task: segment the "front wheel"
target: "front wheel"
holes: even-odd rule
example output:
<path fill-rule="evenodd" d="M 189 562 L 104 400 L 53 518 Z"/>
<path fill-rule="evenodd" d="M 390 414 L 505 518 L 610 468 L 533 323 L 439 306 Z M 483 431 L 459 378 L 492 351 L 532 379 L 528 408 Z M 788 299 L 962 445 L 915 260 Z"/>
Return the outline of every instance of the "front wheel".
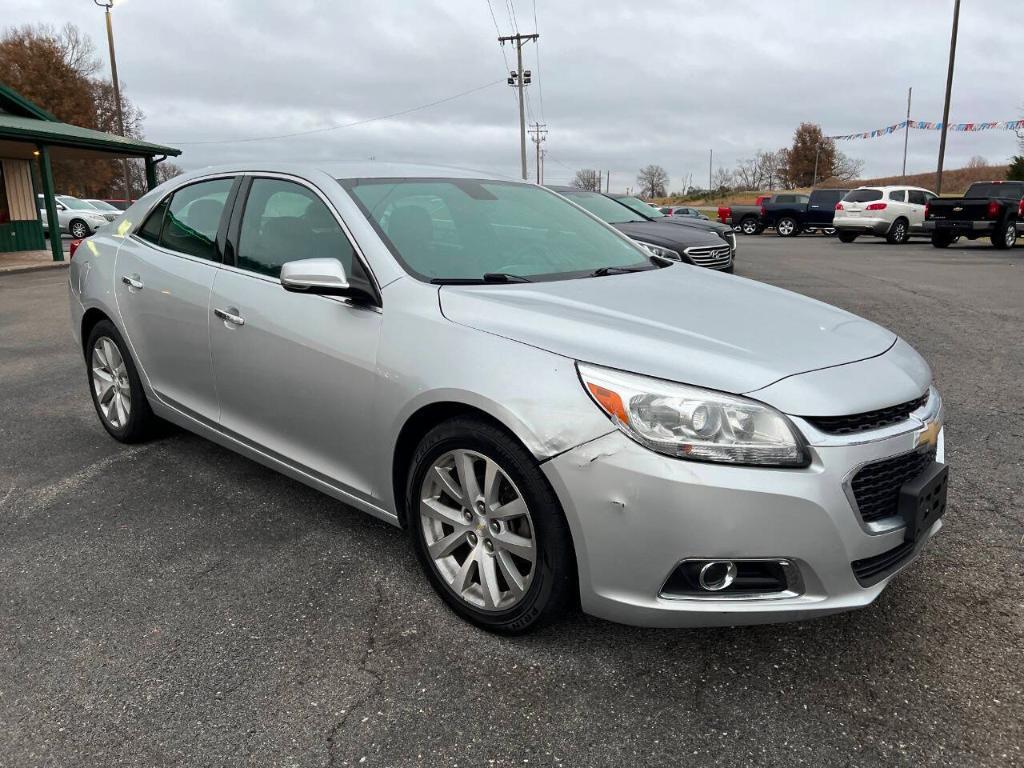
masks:
<path fill-rule="evenodd" d="M 776 224 L 776 231 L 779 236 L 786 237 L 790 237 L 796 235 L 798 232 L 797 224 L 796 220 L 790 217 L 782 217 Z"/>
<path fill-rule="evenodd" d="M 1013 248 L 1017 238 L 1016 225 L 1015 221 L 1011 221 L 1006 223 L 1001 227 L 994 231 L 991 237 L 991 241 L 994 247 L 1001 250 Z"/>
<path fill-rule="evenodd" d="M 75 219 L 70 222 L 69 227 L 69 234 L 75 239 L 81 239 L 89 236 L 90 232 L 88 225 L 81 220 Z"/>
<path fill-rule="evenodd" d="M 412 460 L 406 488 L 406 518 L 418 559 L 433 588 L 458 615 L 484 629 L 503 634 L 523 634 L 563 614 L 576 598 L 574 552 L 568 525 L 555 494 L 531 455 L 515 440 L 494 424 L 472 418 L 456 418 L 436 426 L 421 441 Z"/>
<path fill-rule="evenodd" d="M 839 241 L 843 243 L 852 243 L 858 238 L 858 234 L 854 232 L 844 231 L 838 231 L 838 237 Z"/>

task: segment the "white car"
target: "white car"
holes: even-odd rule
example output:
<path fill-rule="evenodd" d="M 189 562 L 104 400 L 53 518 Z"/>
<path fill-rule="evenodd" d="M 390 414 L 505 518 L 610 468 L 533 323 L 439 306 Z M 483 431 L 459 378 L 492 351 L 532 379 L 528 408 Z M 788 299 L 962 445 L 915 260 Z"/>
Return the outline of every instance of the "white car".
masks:
<path fill-rule="evenodd" d="M 926 235 L 924 224 L 925 205 L 938 195 L 920 187 L 899 186 L 861 187 L 849 192 L 836 206 L 833 224 L 840 240 L 845 243 L 853 242 L 859 235 L 870 235 L 884 237 L 890 245 L 906 243 L 912 235 Z"/>
<path fill-rule="evenodd" d="M 109 220 L 104 214 L 86 201 L 67 195 L 56 195 L 55 204 L 60 232 L 69 234 L 72 238 L 79 239 L 87 237 L 102 228 Z M 41 195 L 37 195 L 41 222 L 45 231 L 50 231 L 44 202 Z"/>

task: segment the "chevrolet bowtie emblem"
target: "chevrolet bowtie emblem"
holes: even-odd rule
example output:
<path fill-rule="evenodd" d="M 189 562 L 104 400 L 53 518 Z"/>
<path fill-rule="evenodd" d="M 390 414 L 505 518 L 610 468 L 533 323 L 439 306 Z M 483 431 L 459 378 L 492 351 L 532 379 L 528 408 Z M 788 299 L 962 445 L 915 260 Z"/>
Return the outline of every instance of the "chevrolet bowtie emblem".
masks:
<path fill-rule="evenodd" d="M 927 423 L 923 429 L 917 433 L 915 447 L 926 446 L 924 445 L 937 446 L 938 442 L 938 436 L 942 426 L 940 422 L 936 420 Z"/>

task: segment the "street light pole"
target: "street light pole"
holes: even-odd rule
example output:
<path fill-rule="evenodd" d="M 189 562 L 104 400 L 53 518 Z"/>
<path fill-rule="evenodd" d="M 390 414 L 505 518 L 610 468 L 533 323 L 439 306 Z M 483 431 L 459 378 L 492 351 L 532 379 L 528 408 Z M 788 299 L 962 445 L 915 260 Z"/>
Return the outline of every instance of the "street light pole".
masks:
<path fill-rule="evenodd" d="M 97 6 L 105 9 L 105 18 L 108 41 L 110 64 L 115 105 L 115 114 L 121 136 L 125 136 L 125 126 L 117 72 L 112 25 L 111 10 L 114 0 L 93 0 Z M 128 157 L 122 158 L 126 202 L 131 200 L 130 171 Z"/>
<path fill-rule="evenodd" d="M 960 0 L 955 0 L 953 22 L 951 36 L 945 98 L 939 152 L 935 193 L 941 194 L 944 157 L 946 144 L 952 84 L 953 79 L 956 47 L 960 6 Z"/>

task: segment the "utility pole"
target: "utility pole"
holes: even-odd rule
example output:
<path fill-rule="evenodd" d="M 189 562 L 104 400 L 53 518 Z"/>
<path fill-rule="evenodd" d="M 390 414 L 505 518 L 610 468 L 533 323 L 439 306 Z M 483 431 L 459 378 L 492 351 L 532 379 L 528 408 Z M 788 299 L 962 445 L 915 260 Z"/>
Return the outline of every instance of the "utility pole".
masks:
<path fill-rule="evenodd" d="M 815 161 L 813 175 L 812 187 L 816 186 L 818 174 L 819 160 L 821 147 L 821 143 L 818 143 L 816 150 Z"/>
<path fill-rule="evenodd" d="M 606 194 L 610 192 L 610 170 L 606 170 L 606 174 L 605 191 Z"/>
<path fill-rule="evenodd" d="M 713 153 L 713 149 L 709 149 L 709 179 L 708 192 L 710 197 L 712 190 L 712 175 Z"/>
<path fill-rule="evenodd" d="M 105 16 L 113 90 L 115 102 L 115 113 L 118 123 L 118 127 L 121 135 L 125 137 L 125 127 L 117 71 L 112 25 L 111 10 L 114 0 L 93 0 L 97 6 L 105 9 Z M 131 198 L 130 173 L 128 157 L 122 158 L 125 190 L 125 199 L 130 202 Z"/>
<path fill-rule="evenodd" d="M 531 136 L 531 140 L 536 144 L 536 178 L 537 184 L 542 184 L 541 157 L 541 143 L 546 140 L 546 136 L 548 132 L 546 128 L 546 124 L 535 122 L 530 130 Z"/>
<path fill-rule="evenodd" d="M 526 138 L 526 131 L 524 97 L 524 86 L 531 83 L 531 72 L 523 70 L 522 53 L 522 47 L 525 42 L 538 40 L 539 34 L 526 35 L 519 34 L 507 36 L 499 36 L 498 41 L 503 45 L 507 42 L 515 42 L 517 57 L 517 71 L 511 72 L 507 82 L 511 86 L 516 87 L 518 91 L 520 126 L 521 169 L 522 179 L 527 181 Z"/>
<path fill-rule="evenodd" d="M 540 182 L 542 185 L 545 175 L 545 161 L 547 150 L 540 150 Z"/>
<path fill-rule="evenodd" d="M 907 111 L 905 131 L 905 137 L 903 153 L 903 157 L 902 178 L 905 183 L 906 176 L 906 166 L 909 136 L 911 109 L 912 87 L 908 88 Z"/>
<path fill-rule="evenodd" d="M 938 161 L 936 185 L 936 193 L 941 194 L 944 157 L 947 135 L 952 83 L 953 79 L 956 47 L 960 6 L 960 0 L 955 0 L 949 57 L 943 116 Z"/>

